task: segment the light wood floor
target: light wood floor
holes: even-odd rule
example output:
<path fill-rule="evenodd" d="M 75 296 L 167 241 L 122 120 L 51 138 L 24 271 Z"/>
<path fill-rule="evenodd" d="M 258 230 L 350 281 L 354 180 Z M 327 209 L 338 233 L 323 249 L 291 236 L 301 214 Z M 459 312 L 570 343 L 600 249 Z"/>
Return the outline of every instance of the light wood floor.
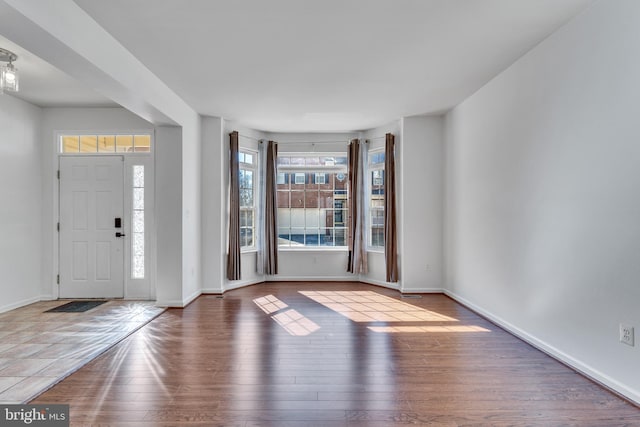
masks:
<path fill-rule="evenodd" d="M 202 296 L 186 308 L 168 310 L 115 347 L 37 398 L 33 403 L 70 403 L 72 425 L 173 426 L 383 426 L 406 425 L 462 426 L 621 426 L 640 425 L 640 410 L 469 311 L 442 295 L 425 295 L 420 299 L 402 299 L 396 291 L 355 283 L 269 283 L 227 292 L 222 299 L 212 295 Z"/>
<path fill-rule="evenodd" d="M 65 300 L 39 302 L 0 314 L 0 404 L 17 404 L 24 403 L 82 366 L 163 311 L 152 302 L 113 300 L 85 312 L 74 313 L 52 312 L 45 311 L 70 302 Z"/>

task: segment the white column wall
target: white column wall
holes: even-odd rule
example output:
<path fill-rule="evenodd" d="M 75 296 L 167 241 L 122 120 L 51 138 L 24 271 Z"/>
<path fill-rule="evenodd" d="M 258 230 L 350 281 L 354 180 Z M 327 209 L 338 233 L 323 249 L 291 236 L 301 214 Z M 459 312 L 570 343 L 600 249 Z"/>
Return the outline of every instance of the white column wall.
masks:
<path fill-rule="evenodd" d="M 639 117 L 640 35 L 640 3 L 634 0 L 600 1 L 556 32 L 446 116 L 446 267 L 448 292 L 507 328 L 633 400 L 640 403 L 640 346 L 630 347 L 619 342 L 619 324 L 623 322 L 640 328 L 640 136 Z"/>
<path fill-rule="evenodd" d="M 401 122 L 402 129 L 401 142 L 397 155 L 400 159 L 401 173 L 399 191 L 402 204 L 399 210 L 401 215 L 399 234 L 401 238 L 400 250 L 401 291 L 406 293 L 417 292 L 442 292 L 444 287 L 443 276 L 443 166 L 444 120 L 443 116 L 415 116 L 403 118 Z"/>
<path fill-rule="evenodd" d="M 42 211 L 43 207 L 42 164 L 43 157 L 40 130 L 42 109 L 6 94 L 0 96 L 0 127 L 2 134 L 0 141 L 0 236 L 0 269 L 2 276 L 0 283 L 0 312 L 2 312 L 37 301 L 48 293 L 42 286 Z"/>
<path fill-rule="evenodd" d="M 185 304 L 183 260 L 183 193 L 182 128 L 170 126 L 161 126 L 156 128 L 156 169 L 155 196 L 157 261 L 156 288 L 157 305 L 180 307 Z"/>
<path fill-rule="evenodd" d="M 210 293 L 224 293 L 226 250 L 226 233 L 224 233 L 224 225 L 226 221 L 226 211 L 225 192 L 223 188 L 223 175 L 228 168 L 223 141 L 223 119 L 216 117 L 202 117 L 202 205 L 202 230 L 203 236 L 202 240 L 203 292 Z"/>

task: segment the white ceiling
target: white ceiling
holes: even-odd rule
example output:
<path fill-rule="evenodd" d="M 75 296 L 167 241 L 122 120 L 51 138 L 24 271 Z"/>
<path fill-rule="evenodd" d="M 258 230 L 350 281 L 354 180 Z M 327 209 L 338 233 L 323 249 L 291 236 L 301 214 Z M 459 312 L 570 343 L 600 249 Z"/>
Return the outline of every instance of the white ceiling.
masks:
<path fill-rule="evenodd" d="M 109 0 L 74 0 L 77 4 L 198 113 L 236 120 L 250 127 L 272 131 L 335 131 L 368 129 L 405 116 L 445 111 L 463 100 L 586 7 L 592 0 L 218 0 Z M 23 92 L 19 95 L 38 105 L 66 105 L 70 104 L 105 105 L 110 101 L 75 83 L 52 67 L 38 64 L 39 72 L 31 70 L 37 59 L 18 49 Z M 7 44 L 0 38 L 0 46 Z"/>
<path fill-rule="evenodd" d="M 116 106 L 114 102 L 108 98 L 99 94 L 38 57 L 0 35 L 0 46 L 18 55 L 18 59 L 13 65 L 18 69 L 20 80 L 20 91 L 14 95 L 30 103 L 44 107 L 56 106 L 77 107 L 75 106 L 93 107 Z"/>

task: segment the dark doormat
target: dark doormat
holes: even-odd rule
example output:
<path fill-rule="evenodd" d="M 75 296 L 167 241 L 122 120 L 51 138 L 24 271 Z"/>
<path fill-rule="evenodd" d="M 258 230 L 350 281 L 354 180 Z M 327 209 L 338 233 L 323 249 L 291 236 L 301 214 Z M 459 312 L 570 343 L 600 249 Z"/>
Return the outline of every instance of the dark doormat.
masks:
<path fill-rule="evenodd" d="M 106 300 L 95 300 L 91 301 L 73 301 L 54 308 L 44 312 L 68 312 L 73 313 L 84 312 L 96 307 L 107 302 Z"/>

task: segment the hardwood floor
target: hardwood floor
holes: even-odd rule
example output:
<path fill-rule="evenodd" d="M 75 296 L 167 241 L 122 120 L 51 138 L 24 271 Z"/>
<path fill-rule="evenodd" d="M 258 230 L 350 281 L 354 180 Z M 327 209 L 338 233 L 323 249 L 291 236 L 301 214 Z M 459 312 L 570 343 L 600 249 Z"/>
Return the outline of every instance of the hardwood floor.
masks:
<path fill-rule="evenodd" d="M 401 299 L 399 292 L 356 283 L 268 283 L 227 292 L 222 299 L 212 295 L 202 296 L 184 309 L 171 309 L 30 403 L 70 403 L 72 425 L 173 426 L 382 426 L 407 425 L 462 426 L 559 426 L 564 425 L 597 426 L 640 425 L 640 410 L 488 322 L 443 295 L 425 295 L 419 299 Z"/>

